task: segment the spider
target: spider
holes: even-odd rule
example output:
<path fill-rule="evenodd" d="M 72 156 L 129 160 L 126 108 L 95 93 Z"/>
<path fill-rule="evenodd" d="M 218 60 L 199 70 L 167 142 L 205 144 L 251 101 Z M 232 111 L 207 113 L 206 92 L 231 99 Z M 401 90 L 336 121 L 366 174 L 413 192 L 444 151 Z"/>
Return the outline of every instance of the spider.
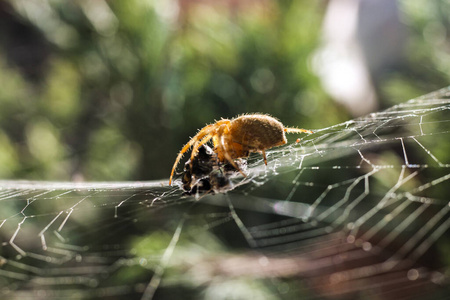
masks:
<path fill-rule="evenodd" d="M 242 173 L 244 177 L 246 176 L 239 168 L 233 160 L 246 157 L 252 152 L 257 152 L 262 154 L 266 165 L 267 161 L 265 150 L 288 143 L 287 142 L 285 133 L 314 133 L 310 130 L 284 127 L 282 123 L 273 117 L 265 114 L 245 114 L 232 119 L 222 119 L 213 124 L 208 125 L 203 128 L 187 143 L 183 146 L 176 159 L 172 169 L 169 181 L 170 186 L 176 168 L 184 153 L 193 147 L 190 159 L 192 164 L 199 148 L 212 139 L 214 147 L 213 150 L 217 156 L 218 162 L 222 163 L 227 162 Z"/>

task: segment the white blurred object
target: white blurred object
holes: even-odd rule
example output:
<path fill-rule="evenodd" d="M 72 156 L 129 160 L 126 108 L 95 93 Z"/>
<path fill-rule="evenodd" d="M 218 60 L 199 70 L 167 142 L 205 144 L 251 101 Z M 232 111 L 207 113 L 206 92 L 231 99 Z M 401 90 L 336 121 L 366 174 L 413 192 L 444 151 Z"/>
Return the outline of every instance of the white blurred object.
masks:
<path fill-rule="evenodd" d="M 396 0 L 334 0 L 329 2 L 323 25 L 323 45 L 313 56 L 313 69 L 320 78 L 325 89 L 334 99 L 343 105 L 355 116 L 360 116 L 379 109 L 373 81 L 385 70 L 402 57 L 404 36 L 400 25 Z"/>

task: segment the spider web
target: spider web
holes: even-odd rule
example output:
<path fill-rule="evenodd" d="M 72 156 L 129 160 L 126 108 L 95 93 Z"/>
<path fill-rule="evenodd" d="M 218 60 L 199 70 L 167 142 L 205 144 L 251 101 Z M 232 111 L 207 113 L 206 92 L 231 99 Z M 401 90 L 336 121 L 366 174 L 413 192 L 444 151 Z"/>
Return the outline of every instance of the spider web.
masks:
<path fill-rule="evenodd" d="M 236 176 L 227 193 L 186 195 L 181 191 L 179 178 L 171 188 L 166 182 L 99 182 L 85 183 L 0 181 L 0 299 L 157 299 L 177 296 L 186 299 L 295 299 L 422 299 L 446 299 L 450 293 L 449 284 L 450 223 L 449 180 L 450 88 L 445 88 L 386 110 L 330 127 L 317 130 L 297 143 L 293 141 L 267 152 L 268 166 L 257 154 L 248 159 L 247 177 Z"/>

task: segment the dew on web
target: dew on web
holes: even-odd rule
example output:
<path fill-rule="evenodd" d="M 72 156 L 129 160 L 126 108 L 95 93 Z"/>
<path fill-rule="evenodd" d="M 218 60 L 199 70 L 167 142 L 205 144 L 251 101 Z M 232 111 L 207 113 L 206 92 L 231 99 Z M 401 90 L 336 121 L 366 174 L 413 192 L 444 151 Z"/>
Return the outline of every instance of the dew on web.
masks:
<path fill-rule="evenodd" d="M 449 284 L 450 206 L 449 198 L 450 164 L 450 90 L 446 88 L 377 113 L 326 128 L 316 130 L 312 134 L 267 152 L 268 166 L 259 155 L 252 155 L 247 162 L 247 177 L 232 176 L 224 189 L 214 194 L 197 192 L 184 193 L 179 178 L 172 187 L 165 182 L 97 182 L 87 183 L 0 181 L 0 299 L 123 299 L 142 299 L 163 298 L 174 293 L 190 298 L 223 298 L 362 299 L 442 299 L 450 292 Z"/>

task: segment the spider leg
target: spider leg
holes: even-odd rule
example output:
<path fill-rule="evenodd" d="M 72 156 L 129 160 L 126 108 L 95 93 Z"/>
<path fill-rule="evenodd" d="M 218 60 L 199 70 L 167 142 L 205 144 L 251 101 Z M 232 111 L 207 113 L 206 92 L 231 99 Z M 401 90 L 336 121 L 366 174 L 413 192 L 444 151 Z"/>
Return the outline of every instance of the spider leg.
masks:
<path fill-rule="evenodd" d="M 203 137 L 211 133 L 212 130 L 214 130 L 215 124 L 211 124 L 211 125 L 206 126 L 201 130 L 192 138 L 184 145 L 182 149 L 178 154 L 172 169 L 169 181 L 169 185 L 171 185 L 172 180 L 176 167 L 181 159 L 184 153 L 188 151 L 191 147 L 193 144 L 198 143 L 199 140 L 203 139 Z"/>
<path fill-rule="evenodd" d="M 221 132 L 220 137 L 220 142 L 218 146 L 220 147 L 223 154 L 228 162 L 245 177 L 247 177 L 247 176 L 237 165 L 230 155 L 229 155 L 227 147 L 224 145 L 227 143 L 224 143 L 224 136 L 223 132 Z"/>
<path fill-rule="evenodd" d="M 267 165 L 267 160 L 265 150 L 262 150 L 261 152 L 263 156 L 265 165 Z"/>
<path fill-rule="evenodd" d="M 219 121 L 214 124 L 208 126 L 212 126 L 209 131 L 205 134 L 199 136 L 194 144 L 190 159 L 191 161 L 191 168 L 192 166 L 192 162 L 199 148 L 213 138 L 213 136 L 217 135 L 217 132 L 221 129 L 224 124 L 228 124 L 230 120 L 224 119 L 220 121 Z"/>
<path fill-rule="evenodd" d="M 313 132 L 314 131 L 304 129 L 292 128 L 284 128 L 284 131 L 287 133 L 307 133 L 312 134 Z"/>
<path fill-rule="evenodd" d="M 196 141 L 194 145 L 191 153 L 191 157 L 190 158 L 191 162 L 190 163 L 192 168 L 192 166 L 193 160 L 200 147 L 205 144 L 212 138 L 212 134 L 210 133 L 207 134 L 207 135 L 203 137 L 200 141 Z"/>

